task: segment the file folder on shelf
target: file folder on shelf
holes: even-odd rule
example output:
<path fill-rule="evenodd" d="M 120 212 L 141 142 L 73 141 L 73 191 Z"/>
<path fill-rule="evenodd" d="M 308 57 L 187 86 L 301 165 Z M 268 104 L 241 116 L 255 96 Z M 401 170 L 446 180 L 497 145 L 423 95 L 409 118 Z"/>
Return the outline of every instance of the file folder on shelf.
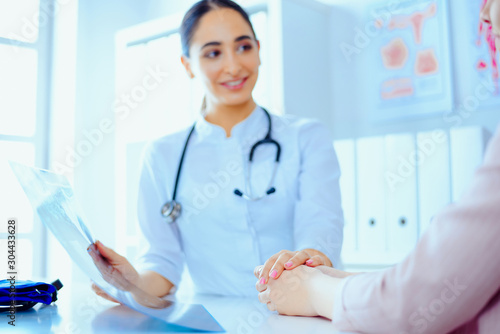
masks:
<path fill-rule="evenodd" d="M 386 188 L 385 183 L 385 142 L 383 137 L 371 137 L 367 138 L 362 138 L 357 140 L 357 161 L 356 166 L 358 177 L 357 187 L 358 205 L 358 249 L 363 253 L 381 253 L 386 251 L 386 196 L 385 192 Z"/>
<path fill-rule="evenodd" d="M 341 172 L 340 183 L 342 210 L 344 214 L 344 235 L 342 253 L 348 253 L 356 250 L 356 241 L 357 237 L 356 222 L 356 176 L 355 153 L 355 144 L 353 140 L 342 140 L 333 142 L 338 158 Z"/>
<path fill-rule="evenodd" d="M 488 138 L 488 133 L 481 127 L 464 127 L 462 128 L 455 128 L 450 130 L 451 173 L 452 199 L 453 202 L 458 201 L 463 193 L 471 182 L 475 170 L 479 167 L 482 162 Z"/>
<path fill-rule="evenodd" d="M 431 220 L 434 215 L 451 202 L 450 154 L 450 145 L 448 133 L 442 130 L 436 130 L 428 132 L 421 132 L 417 134 L 417 147 L 419 151 L 419 159 L 422 163 L 418 167 L 418 187 L 419 191 L 418 195 L 419 209 L 419 235 L 421 236 L 425 231 Z"/>
<path fill-rule="evenodd" d="M 418 159 L 414 135 L 410 134 L 399 134 L 385 136 L 386 181 L 387 207 L 387 233 L 388 250 L 401 259 L 405 257 L 413 248 L 416 243 L 418 235 L 417 214 L 417 173 Z"/>

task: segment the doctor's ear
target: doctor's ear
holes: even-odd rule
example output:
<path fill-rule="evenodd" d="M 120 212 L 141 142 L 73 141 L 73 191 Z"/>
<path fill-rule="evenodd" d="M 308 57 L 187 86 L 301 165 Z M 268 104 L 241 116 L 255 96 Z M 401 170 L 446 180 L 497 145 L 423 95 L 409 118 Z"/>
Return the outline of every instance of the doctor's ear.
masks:
<path fill-rule="evenodd" d="M 260 41 L 258 40 L 256 40 L 257 47 L 259 59 L 259 66 L 261 65 L 260 50 Z"/>
<path fill-rule="evenodd" d="M 191 66 L 190 59 L 184 55 L 181 56 L 181 61 L 186 70 L 187 73 L 190 78 L 193 79 L 194 77 L 194 75 L 191 69 Z"/>

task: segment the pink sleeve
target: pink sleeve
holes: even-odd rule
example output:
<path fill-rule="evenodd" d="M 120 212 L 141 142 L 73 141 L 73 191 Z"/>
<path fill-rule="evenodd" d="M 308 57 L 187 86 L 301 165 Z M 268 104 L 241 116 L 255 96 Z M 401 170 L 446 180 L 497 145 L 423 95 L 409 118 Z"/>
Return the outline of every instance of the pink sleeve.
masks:
<path fill-rule="evenodd" d="M 338 330 L 375 333 L 421 333 L 425 332 L 446 333 L 469 321 L 479 313 L 500 288 L 500 131 L 497 131 L 488 148 L 483 166 L 477 170 L 472 184 L 459 202 L 444 209 L 434 220 L 415 248 L 403 262 L 385 271 L 365 274 L 349 277 L 338 288 L 334 307 L 333 322 Z"/>

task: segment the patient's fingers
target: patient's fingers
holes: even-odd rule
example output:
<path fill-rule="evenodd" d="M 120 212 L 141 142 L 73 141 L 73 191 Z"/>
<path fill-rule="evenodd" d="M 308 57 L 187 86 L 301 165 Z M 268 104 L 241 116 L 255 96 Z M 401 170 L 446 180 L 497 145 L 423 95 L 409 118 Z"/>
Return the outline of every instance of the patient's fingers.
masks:
<path fill-rule="evenodd" d="M 277 311 L 277 308 L 275 304 L 271 301 L 267 303 L 267 307 L 269 310 L 275 312 L 273 311 Z"/>
<path fill-rule="evenodd" d="M 259 293 L 258 298 L 261 303 L 266 304 L 271 301 L 270 297 L 270 293 L 269 290 L 264 290 L 264 291 Z"/>
<path fill-rule="evenodd" d="M 256 277 L 257 278 L 261 277 L 260 276 L 260 274 L 263 269 L 263 265 L 258 265 L 260 266 L 256 266 L 254 269 L 254 274 Z"/>
<path fill-rule="evenodd" d="M 267 308 L 271 311 L 276 311 L 277 309 L 275 304 L 271 301 L 270 296 L 269 290 L 265 290 L 264 292 L 259 293 L 258 297 L 260 302 L 264 304 L 266 304 Z"/>
<path fill-rule="evenodd" d="M 267 285 L 262 283 L 263 277 L 262 279 L 257 281 L 255 286 L 257 291 L 261 292 L 267 289 Z"/>

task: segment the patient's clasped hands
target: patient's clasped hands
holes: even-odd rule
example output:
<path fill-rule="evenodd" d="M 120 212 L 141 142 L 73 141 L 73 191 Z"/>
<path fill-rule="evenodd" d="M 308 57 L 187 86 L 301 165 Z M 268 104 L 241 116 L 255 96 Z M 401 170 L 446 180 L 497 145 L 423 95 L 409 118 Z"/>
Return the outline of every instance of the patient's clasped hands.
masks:
<path fill-rule="evenodd" d="M 274 262 L 272 271 L 268 278 L 266 269 L 269 259 L 264 266 L 256 266 L 254 273 L 258 280 L 256 284 L 256 288 L 259 292 L 259 301 L 267 305 L 268 309 L 284 315 L 317 316 L 322 316 L 331 319 L 333 311 L 335 289 L 342 279 L 353 274 L 346 272 L 327 266 L 321 264 L 318 258 L 307 258 L 307 251 L 299 251 L 289 261 L 284 263 L 284 270 L 278 262 Z M 279 271 L 279 275 L 271 273 L 273 270 Z"/>

